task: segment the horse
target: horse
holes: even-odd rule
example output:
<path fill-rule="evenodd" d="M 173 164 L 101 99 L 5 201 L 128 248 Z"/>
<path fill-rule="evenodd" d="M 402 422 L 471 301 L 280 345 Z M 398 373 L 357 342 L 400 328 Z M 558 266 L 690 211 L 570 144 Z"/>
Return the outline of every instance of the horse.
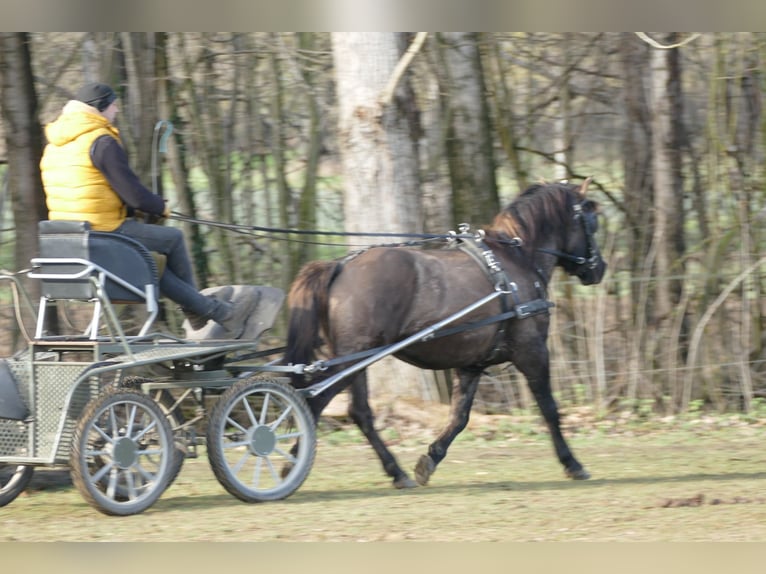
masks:
<path fill-rule="evenodd" d="M 548 340 L 550 303 L 544 298 L 553 272 L 557 266 L 586 286 L 600 283 L 607 267 L 594 237 L 598 227 L 598 203 L 585 197 L 590 177 L 581 186 L 562 182 L 533 184 L 502 210 L 480 234 L 479 256 L 472 249 L 454 247 L 460 238 L 443 247 L 426 249 L 410 246 L 374 246 L 340 260 L 307 262 L 298 272 L 286 297 L 289 316 L 284 364 L 306 365 L 317 359 L 320 348 L 331 358 L 355 357 L 367 350 L 393 345 L 501 289 L 502 293 L 456 320 L 449 330 L 431 339 L 417 340 L 392 354 L 397 358 L 423 369 L 454 369 L 449 422 L 416 463 L 414 482 L 387 447 L 375 428 L 365 369 L 352 373 L 307 399 L 316 422 L 331 398 L 350 387 L 349 414 L 375 451 L 396 489 L 426 485 L 457 435 L 465 428 L 482 372 L 490 365 L 511 362 L 524 376 L 548 428 L 558 459 L 571 479 L 588 479 L 590 474 L 575 457 L 562 434 L 557 404 L 551 392 Z M 299 389 L 316 384 L 342 368 L 342 362 L 312 376 L 298 371 L 291 373 L 291 384 Z"/>

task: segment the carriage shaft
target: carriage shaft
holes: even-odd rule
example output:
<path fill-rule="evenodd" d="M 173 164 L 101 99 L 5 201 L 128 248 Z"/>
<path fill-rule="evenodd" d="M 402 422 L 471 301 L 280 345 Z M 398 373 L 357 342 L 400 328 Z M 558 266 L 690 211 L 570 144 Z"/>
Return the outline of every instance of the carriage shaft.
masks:
<path fill-rule="evenodd" d="M 367 358 L 362 360 L 323 380 L 306 388 L 303 392 L 310 397 L 315 397 L 341 380 L 348 376 L 364 369 L 381 359 L 391 355 L 413 344 L 426 341 L 432 338 L 437 331 L 481 307 L 487 303 L 503 295 L 508 295 L 508 291 L 498 289 L 489 294 L 470 305 L 432 325 L 400 341 L 389 346 Z"/>

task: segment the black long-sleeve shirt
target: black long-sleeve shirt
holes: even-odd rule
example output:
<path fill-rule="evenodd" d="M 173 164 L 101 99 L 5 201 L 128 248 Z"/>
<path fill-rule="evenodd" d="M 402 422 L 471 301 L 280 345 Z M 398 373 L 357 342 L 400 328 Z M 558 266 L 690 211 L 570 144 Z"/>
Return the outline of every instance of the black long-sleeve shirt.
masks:
<path fill-rule="evenodd" d="M 148 214 L 161 216 L 165 209 L 165 203 L 162 197 L 152 192 L 144 186 L 130 166 L 126 152 L 116 139 L 107 134 L 96 139 L 91 147 L 90 154 L 94 166 L 102 172 L 111 186 L 128 207 L 131 214 L 135 209 Z"/>

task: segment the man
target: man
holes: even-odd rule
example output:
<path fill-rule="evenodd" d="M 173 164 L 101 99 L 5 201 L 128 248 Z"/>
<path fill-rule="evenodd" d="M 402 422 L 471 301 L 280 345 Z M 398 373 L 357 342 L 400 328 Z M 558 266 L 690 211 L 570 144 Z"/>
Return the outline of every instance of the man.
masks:
<path fill-rule="evenodd" d="M 201 329 L 211 319 L 225 328 L 229 336 L 237 339 L 242 333 L 245 321 L 253 311 L 254 301 L 244 300 L 235 304 L 199 293 L 196 287 L 191 263 L 181 229 L 144 223 L 131 217 L 136 210 L 151 215 L 167 217 L 170 212 L 163 198 L 147 189 L 130 167 L 116 127 L 112 125 L 119 110 L 114 89 L 103 83 L 88 83 L 79 89 L 74 99 L 67 102 L 58 118 L 45 127 L 47 142 L 41 162 L 41 173 L 50 220 L 89 221 L 93 230 L 123 234 L 137 240 L 149 249 L 166 255 L 167 263 L 160 282 L 161 293 L 180 305 L 194 330 Z"/>

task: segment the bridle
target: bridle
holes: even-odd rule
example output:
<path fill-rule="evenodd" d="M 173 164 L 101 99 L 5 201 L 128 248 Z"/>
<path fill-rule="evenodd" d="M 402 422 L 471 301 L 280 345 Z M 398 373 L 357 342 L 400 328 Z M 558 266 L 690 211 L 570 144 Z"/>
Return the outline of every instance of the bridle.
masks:
<path fill-rule="evenodd" d="M 596 212 L 585 212 L 583 209 L 584 200 L 573 205 L 574 219 L 581 222 L 586 241 L 587 257 L 579 256 L 558 250 L 546 248 L 538 248 L 539 252 L 546 253 L 571 262 L 579 267 L 587 267 L 587 269 L 595 269 L 602 261 L 598 247 L 594 237 L 596 216 Z"/>

